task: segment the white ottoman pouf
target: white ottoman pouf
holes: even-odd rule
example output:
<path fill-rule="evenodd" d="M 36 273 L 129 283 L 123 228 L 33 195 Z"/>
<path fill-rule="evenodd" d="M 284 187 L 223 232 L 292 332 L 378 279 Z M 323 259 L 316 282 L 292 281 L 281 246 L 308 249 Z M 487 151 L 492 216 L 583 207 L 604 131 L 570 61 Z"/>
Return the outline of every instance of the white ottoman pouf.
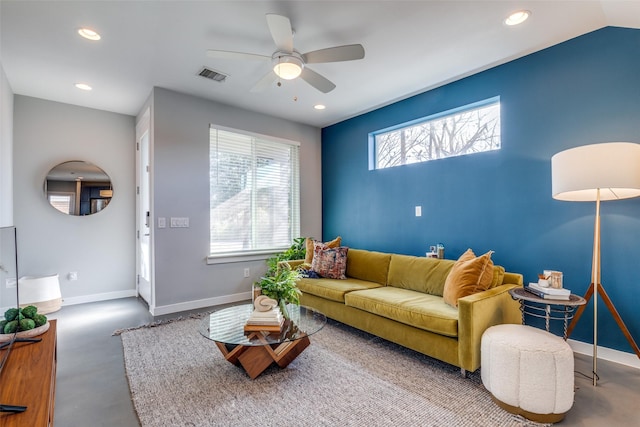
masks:
<path fill-rule="evenodd" d="M 504 409 L 537 422 L 551 423 L 560 422 L 574 403 L 574 357 L 570 346 L 560 337 L 540 329 L 529 326 L 514 324 L 504 324 L 488 328 L 484 333 L 481 340 L 481 378 L 486 389 L 490 391 L 495 402 Z"/>
<path fill-rule="evenodd" d="M 38 313 L 45 314 L 57 311 L 61 308 L 62 300 L 58 274 L 39 277 L 27 276 L 21 277 L 18 282 L 19 290 L 20 307 L 24 307 L 28 305 L 35 305 L 38 309 Z"/>

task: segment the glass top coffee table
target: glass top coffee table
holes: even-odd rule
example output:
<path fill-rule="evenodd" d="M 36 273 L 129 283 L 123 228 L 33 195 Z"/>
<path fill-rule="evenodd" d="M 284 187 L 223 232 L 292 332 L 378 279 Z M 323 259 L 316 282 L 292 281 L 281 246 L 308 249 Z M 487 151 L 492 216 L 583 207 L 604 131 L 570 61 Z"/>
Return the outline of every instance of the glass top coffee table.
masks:
<path fill-rule="evenodd" d="M 326 315 L 307 307 L 289 304 L 288 309 L 290 320 L 286 320 L 280 333 L 270 332 L 245 332 L 244 327 L 254 308 L 253 304 L 245 304 L 224 309 L 210 314 L 204 318 L 199 327 L 199 333 L 208 339 L 214 341 L 226 360 L 235 365 L 242 366 L 252 380 L 259 375 L 274 362 L 281 368 L 285 367 L 297 357 L 310 343 L 309 336 L 319 331 L 326 323 Z"/>

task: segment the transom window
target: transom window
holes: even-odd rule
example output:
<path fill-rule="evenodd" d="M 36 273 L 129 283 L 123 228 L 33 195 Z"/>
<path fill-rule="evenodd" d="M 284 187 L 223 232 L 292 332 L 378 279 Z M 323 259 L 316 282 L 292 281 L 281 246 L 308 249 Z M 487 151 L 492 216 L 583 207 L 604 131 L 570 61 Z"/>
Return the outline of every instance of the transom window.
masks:
<path fill-rule="evenodd" d="M 439 159 L 500 149 L 501 144 L 500 131 L 500 103 L 498 98 L 492 99 L 466 106 L 372 133 L 370 136 L 372 160 L 370 164 L 370 169 L 381 169 Z"/>
<path fill-rule="evenodd" d="M 223 128 L 210 126 L 210 256 L 237 255 L 278 251 L 290 246 L 292 240 L 299 235 L 300 222 L 299 203 L 299 144 L 295 142 Z"/>

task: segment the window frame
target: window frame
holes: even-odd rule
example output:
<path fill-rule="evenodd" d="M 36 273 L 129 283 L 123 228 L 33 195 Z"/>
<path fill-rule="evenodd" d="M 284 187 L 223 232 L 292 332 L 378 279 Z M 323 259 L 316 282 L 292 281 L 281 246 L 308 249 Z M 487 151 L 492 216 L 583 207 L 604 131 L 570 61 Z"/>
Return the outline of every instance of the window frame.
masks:
<path fill-rule="evenodd" d="M 442 157 L 441 158 L 426 160 L 419 162 L 408 163 L 385 167 L 381 168 L 377 166 L 377 152 L 376 137 L 391 132 L 412 127 L 461 113 L 490 106 L 496 103 L 500 108 L 500 121 L 502 108 L 500 96 L 496 96 L 486 99 L 461 106 L 398 124 L 374 131 L 369 133 L 368 138 L 368 160 L 369 170 L 378 170 L 391 169 L 397 167 L 423 163 L 436 160 L 457 157 L 461 155 Z M 490 150 L 473 153 L 466 153 L 462 155 L 485 153 L 498 150 L 502 148 L 502 143 L 499 148 L 494 150 Z M 500 131 L 500 140 L 502 136 Z"/>
<path fill-rule="evenodd" d="M 292 239 L 300 234 L 300 163 L 300 153 L 301 143 L 296 141 L 270 135 L 223 126 L 212 123 L 209 126 L 209 168 L 211 168 L 211 135 L 213 130 L 216 130 L 233 133 L 247 137 L 255 138 L 272 143 L 287 145 L 296 148 L 295 166 L 291 168 L 291 191 L 293 195 L 290 205 L 290 209 L 291 213 L 294 217 L 291 226 Z M 255 249 L 215 253 L 211 253 L 211 230 L 212 226 L 211 215 L 211 201 L 209 201 L 209 235 L 208 242 L 209 246 L 206 260 L 207 264 L 217 264 L 252 261 L 265 260 L 277 253 L 287 249 L 291 243 L 284 244 L 280 247 L 276 247 L 264 249 Z M 209 197 L 211 197 L 211 178 L 209 178 Z"/>

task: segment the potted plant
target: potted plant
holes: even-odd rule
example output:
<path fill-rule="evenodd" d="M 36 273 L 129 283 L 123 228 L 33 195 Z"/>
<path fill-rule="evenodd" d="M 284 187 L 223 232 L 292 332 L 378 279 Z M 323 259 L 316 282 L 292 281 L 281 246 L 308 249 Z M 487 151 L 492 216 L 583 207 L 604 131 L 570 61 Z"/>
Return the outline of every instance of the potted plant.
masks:
<path fill-rule="evenodd" d="M 258 292 L 267 296 L 277 301 L 280 309 L 284 317 L 289 321 L 289 315 L 285 305 L 288 303 L 299 304 L 299 300 L 300 292 L 297 287 L 296 283 L 298 279 L 302 277 L 299 271 L 280 264 L 283 261 L 304 259 L 306 254 L 306 237 L 294 238 L 292 245 L 284 251 L 276 254 L 266 260 L 268 268 L 266 275 L 259 281 L 254 283 L 254 287 Z"/>
<path fill-rule="evenodd" d="M 286 307 L 287 303 L 299 304 L 300 291 L 297 287 L 296 281 L 301 278 L 301 272 L 287 268 L 279 268 L 271 275 L 267 275 L 255 284 L 261 288 L 262 294 L 277 301 L 282 314 L 285 319 L 290 320 L 290 317 Z"/>
<path fill-rule="evenodd" d="M 295 260 L 304 259 L 306 255 L 306 237 L 301 237 L 293 239 L 293 244 L 289 248 L 284 251 L 277 254 L 267 259 L 267 263 L 268 267 L 267 275 L 271 275 L 275 274 L 278 269 L 279 263 L 283 261 Z"/>

